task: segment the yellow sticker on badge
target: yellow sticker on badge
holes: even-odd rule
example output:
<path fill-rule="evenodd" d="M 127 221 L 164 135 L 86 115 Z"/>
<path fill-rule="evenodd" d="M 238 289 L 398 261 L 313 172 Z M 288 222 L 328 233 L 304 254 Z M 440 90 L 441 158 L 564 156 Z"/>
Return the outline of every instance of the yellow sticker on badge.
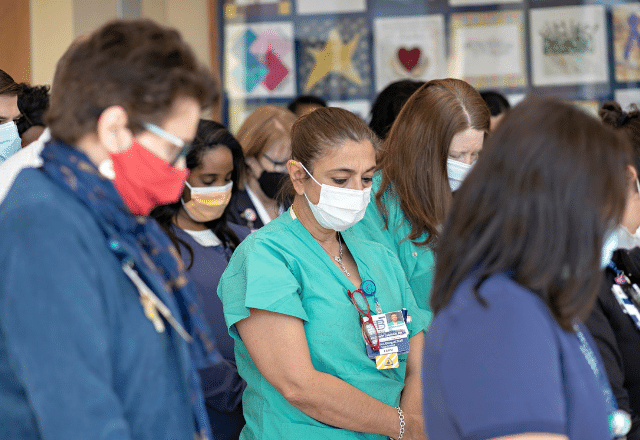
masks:
<path fill-rule="evenodd" d="M 399 354 L 395 353 L 388 354 L 376 356 L 376 365 L 377 369 L 381 370 L 385 369 L 398 368 L 399 366 L 398 355 Z"/>

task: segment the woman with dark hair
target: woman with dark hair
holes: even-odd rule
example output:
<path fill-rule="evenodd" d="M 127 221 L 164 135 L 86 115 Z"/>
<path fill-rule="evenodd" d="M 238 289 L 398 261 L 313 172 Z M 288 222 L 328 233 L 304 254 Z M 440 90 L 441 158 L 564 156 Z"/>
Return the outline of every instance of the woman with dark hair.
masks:
<path fill-rule="evenodd" d="M 195 135 L 200 113 L 217 99 L 217 84 L 177 31 L 143 19 L 112 21 L 73 43 L 57 64 L 46 122 L 52 135 L 42 151 L 42 167 L 21 170 L 0 208 L 0 265 L 3 269 L 0 290 L 0 439 L 93 439 L 188 440 L 212 438 L 196 365 L 215 365 L 221 360 L 176 250 L 156 222 L 148 217 L 153 207 L 178 200 L 188 173 L 184 165 L 183 150 Z"/>
<path fill-rule="evenodd" d="M 286 163 L 289 159 L 291 154 L 291 139 L 290 134 L 291 128 L 296 119 L 296 115 L 287 109 L 271 105 L 265 105 L 255 110 L 244 122 L 238 131 L 237 138 L 243 149 L 246 167 L 240 177 L 240 188 L 230 214 L 230 218 L 234 223 L 246 226 L 253 230 L 258 229 L 283 213 L 286 207 L 277 197 L 283 184 L 287 179 L 287 172 Z"/>
<path fill-rule="evenodd" d="M 420 361 L 424 325 L 397 257 L 380 245 L 363 239 L 349 228 L 363 217 L 369 200 L 371 181 L 375 168 L 375 148 L 378 138 L 357 115 L 338 108 L 320 108 L 298 119 L 292 130 L 292 158 L 287 164 L 295 198 L 290 210 L 249 236 L 237 249 L 220 281 L 218 289 L 230 333 L 235 338 L 238 369 L 247 382 L 243 404 L 247 423 L 240 439 L 273 438 L 297 440 L 336 439 L 425 439 L 421 411 Z M 399 323 L 390 330 L 390 314 L 395 314 Z"/>
<path fill-rule="evenodd" d="M 485 91 L 480 93 L 483 99 L 486 103 L 490 111 L 491 115 L 491 130 L 495 129 L 504 117 L 506 113 L 511 107 L 509 102 L 504 95 L 496 91 Z"/>
<path fill-rule="evenodd" d="M 428 303 L 433 278 L 434 260 L 432 247 L 437 240 L 439 227 L 443 221 L 451 203 L 452 194 L 477 158 L 489 129 L 489 112 L 478 92 L 465 82 L 457 79 L 441 79 L 429 81 L 413 94 L 406 102 L 388 134 L 379 157 L 378 170 L 373 180 L 372 191 L 375 195 L 375 203 L 370 204 L 363 220 L 355 226 L 356 233 L 383 244 L 398 256 L 416 299 L 427 320 L 432 318 Z"/>
<path fill-rule="evenodd" d="M 405 79 L 399 81 L 393 82 L 385 87 L 378 95 L 371 109 L 371 117 L 369 126 L 381 139 L 385 139 L 393 123 L 399 114 L 402 107 L 412 94 L 422 86 L 425 82 Z"/>
<path fill-rule="evenodd" d="M 627 436 L 627 440 L 640 440 L 640 350 L 640 291 L 638 287 L 640 283 L 640 184 L 639 180 L 640 160 L 640 112 L 637 108 L 629 112 L 624 112 L 616 102 L 606 102 L 599 113 L 603 122 L 629 137 L 634 151 L 633 164 L 627 168 L 626 204 L 624 214 L 617 232 L 618 246 L 605 270 L 605 275 L 594 308 L 586 322 L 587 326 L 597 345 L 605 366 L 611 387 L 620 408 L 631 414 L 633 427 Z"/>
<path fill-rule="evenodd" d="M 216 439 L 237 439 L 244 424 L 241 401 L 244 382 L 238 374 L 235 362 L 233 339 L 229 335 L 225 326 L 222 305 L 215 292 L 220 278 L 234 250 L 249 233 L 249 229 L 228 222 L 229 202 L 237 191 L 237 182 L 243 166 L 243 155 L 239 143 L 223 125 L 209 120 L 200 120 L 194 141 L 186 156 L 186 165 L 189 171 L 181 199 L 175 203 L 155 208 L 151 214 L 165 231 L 180 253 L 186 266 L 189 278 L 195 285 L 199 303 L 216 340 L 217 346 L 225 361 L 212 365 L 204 364 L 199 367 L 208 414 Z"/>
<path fill-rule="evenodd" d="M 480 159 L 457 193 L 437 247 L 435 278 L 431 302 L 435 315 L 427 335 L 423 361 L 423 388 L 425 419 L 429 438 L 520 439 L 603 439 L 624 434 L 630 420 L 617 409 L 595 346 L 581 320 L 587 317 L 593 305 L 604 267 L 615 245 L 615 230 L 625 207 L 626 171 L 632 160 L 627 140 L 595 119 L 568 104 L 548 99 L 530 99 L 513 108 L 489 139 Z"/>

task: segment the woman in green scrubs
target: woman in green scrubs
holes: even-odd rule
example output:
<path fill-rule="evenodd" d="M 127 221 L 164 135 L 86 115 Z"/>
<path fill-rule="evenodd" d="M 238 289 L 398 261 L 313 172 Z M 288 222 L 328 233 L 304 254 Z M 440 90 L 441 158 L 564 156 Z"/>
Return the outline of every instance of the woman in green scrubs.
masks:
<path fill-rule="evenodd" d="M 421 419 L 420 363 L 425 325 L 397 257 L 383 246 L 354 233 L 351 226 L 361 219 L 368 204 L 375 163 L 376 137 L 357 116 L 338 108 L 322 108 L 300 118 L 292 128 L 292 158 L 287 165 L 294 193 L 294 201 L 290 209 L 264 227 L 250 235 L 237 249 L 219 283 L 218 293 L 223 303 L 226 322 L 236 342 L 236 359 L 240 373 L 247 383 L 243 401 L 246 424 L 240 439 L 386 439 L 426 439 Z M 384 313 L 396 312 L 402 316 L 405 308 L 407 317 L 404 338 L 395 339 L 393 344 L 383 340 Z"/>
<path fill-rule="evenodd" d="M 398 256 L 418 305 L 426 322 L 430 322 L 432 313 L 429 307 L 429 300 L 435 267 L 435 261 L 432 246 L 437 240 L 439 227 L 442 223 L 451 203 L 452 195 L 475 162 L 489 129 L 490 113 L 483 99 L 476 90 L 464 81 L 455 79 L 438 79 L 427 82 L 408 99 L 391 128 L 383 146 L 378 165 L 379 171 L 375 173 L 372 192 L 376 199 L 369 206 L 363 220 L 353 228 L 357 234 L 383 244 Z"/>

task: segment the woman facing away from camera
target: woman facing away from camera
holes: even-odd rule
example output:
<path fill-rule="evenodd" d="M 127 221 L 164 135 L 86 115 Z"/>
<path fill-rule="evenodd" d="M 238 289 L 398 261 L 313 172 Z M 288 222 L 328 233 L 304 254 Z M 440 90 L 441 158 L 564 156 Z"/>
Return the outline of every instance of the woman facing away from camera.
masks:
<path fill-rule="evenodd" d="M 238 374 L 235 361 L 233 339 L 229 336 L 224 320 L 222 304 L 216 294 L 218 282 L 234 250 L 249 233 L 247 228 L 228 222 L 229 202 L 237 191 L 237 181 L 243 165 L 242 151 L 238 142 L 222 124 L 208 120 L 200 120 L 194 141 L 186 156 L 186 163 L 189 173 L 180 201 L 155 208 L 151 214 L 165 231 L 179 251 L 186 267 L 189 278 L 195 285 L 198 300 L 224 361 L 213 364 L 198 365 L 209 418 L 216 440 L 237 439 L 244 424 L 242 409 L 242 394 L 245 384 Z"/>
<path fill-rule="evenodd" d="M 615 231 L 625 209 L 626 169 L 632 162 L 629 144 L 621 135 L 573 106 L 549 99 L 529 99 L 512 109 L 488 140 L 481 157 L 457 193 L 436 250 L 436 272 L 431 304 L 435 314 L 426 338 L 423 365 L 425 425 L 431 439 L 605 439 L 621 433 L 629 426 L 628 415 L 618 412 L 597 349 L 582 322 L 591 311 L 604 268 L 615 246 Z"/>
<path fill-rule="evenodd" d="M 372 187 L 376 202 L 370 204 L 364 218 L 354 229 L 358 234 L 384 245 L 398 256 L 410 284 L 417 303 L 428 322 L 432 315 L 428 302 L 430 295 L 435 263 L 432 249 L 439 235 L 438 228 L 442 224 L 451 204 L 452 195 L 475 162 L 483 145 L 484 139 L 489 130 L 489 111 L 478 92 L 466 82 L 455 79 L 440 79 L 427 82 L 408 99 L 391 128 L 383 145 Z"/>
<path fill-rule="evenodd" d="M 282 215 L 246 238 L 233 255 L 218 287 L 228 327 L 235 340 L 238 370 L 247 383 L 243 399 L 246 423 L 240 439 L 383 439 L 387 438 L 424 439 L 421 411 L 420 364 L 424 325 L 397 257 L 383 246 L 363 239 L 350 228 L 362 218 L 368 204 L 375 165 L 375 147 L 378 139 L 362 120 L 348 111 L 336 108 L 320 108 L 300 118 L 292 128 L 292 158 L 287 164 L 295 196 L 291 208 Z M 390 325 L 394 313 L 400 325 Z"/>

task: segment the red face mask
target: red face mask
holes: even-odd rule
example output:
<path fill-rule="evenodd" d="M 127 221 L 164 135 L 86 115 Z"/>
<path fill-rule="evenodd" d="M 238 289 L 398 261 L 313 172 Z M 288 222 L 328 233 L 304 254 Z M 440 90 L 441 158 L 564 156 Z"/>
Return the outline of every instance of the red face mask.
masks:
<path fill-rule="evenodd" d="M 184 184 L 189 172 L 188 169 L 181 170 L 172 166 L 167 162 L 147 150 L 134 140 L 133 144 L 128 150 L 110 155 L 113 163 L 113 168 L 115 175 L 113 182 L 117 190 L 133 214 L 140 216 L 147 216 L 154 207 L 178 201 L 183 190 Z"/>

